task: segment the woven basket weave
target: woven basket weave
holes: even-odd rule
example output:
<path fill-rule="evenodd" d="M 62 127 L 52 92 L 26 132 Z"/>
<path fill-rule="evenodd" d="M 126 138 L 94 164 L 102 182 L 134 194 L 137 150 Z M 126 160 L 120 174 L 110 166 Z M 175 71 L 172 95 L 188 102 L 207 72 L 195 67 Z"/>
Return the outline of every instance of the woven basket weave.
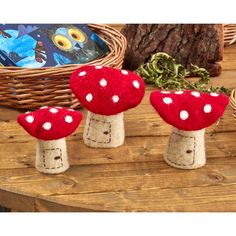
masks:
<path fill-rule="evenodd" d="M 227 46 L 232 44 L 236 42 L 236 24 L 225 24 L 224 27 L 224 45 Z"/>
<path fill-rule="evenodd" d="M 46 67 L 38 69 L 32 69 L 17 67 L 4 67 L 0 69 L 0 105 L 14 108 L 25 109 L 34 109 L 43 106 L 59 106 L 75 108 L 79 107 L 80 105 L 78 101 L 71 92 L 69 88 L 69 77 L 74 70 L 82 65 L 75 64 L 71 65 L 67 65 L 59 67 Z M 104 65 L 121 68 L 123 61 L 126 48 L 126 39 L 120 32 L 107 25 L 89 24 L 88 26 L 104 40 L 110 49 L 110 53 L 106 56 L 88 63 L 94 65 Z"/>
<path fill-rule="evenodd" d="M 235 89 L 233 90 L 232 90 L 230 98 L 230 106 L 232 107 L 233 111 L 233 115 L 236 121 L 236 89 Z"/>

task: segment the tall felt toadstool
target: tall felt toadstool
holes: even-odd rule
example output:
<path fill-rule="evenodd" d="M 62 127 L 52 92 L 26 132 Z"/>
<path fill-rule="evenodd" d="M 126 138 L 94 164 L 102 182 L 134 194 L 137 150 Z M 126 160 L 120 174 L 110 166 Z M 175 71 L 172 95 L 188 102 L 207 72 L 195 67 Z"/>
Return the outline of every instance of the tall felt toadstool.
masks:
<path fill-rule="evenodd" d="M 59 107 L 43 107 L 33 112 L 28 112 L 24 114 L 20 114 L 17 119 L 18 122 L 29 134 L 38 139 L 37 145 L 36 158 L 36 169 L 41 172 L 51 174 L 60 173 L 66 171 L 69 167 L 66 145 L 65 138 L 75 131 L 82 119 L 82 114 L 72 109 L 63 108 Z"/>
<path fill-rule="evenodd" d="M 124 129 L 123 112 L 138 105 L 141 101 L 144 95 L 145 87 L 143 80 L 136 74 L 130 71 L 117 69 L 104 66 L 83 66 L 78 69 L 71 75 L 70 82 L 70 87 L 72 91 L 81 103 L 88 111 L 83 137 L 85 144 L 91 147 L 110 148 L 119 146 L 123 144 L 125 136 Z"/>
<path fill-rule="evenodd" d="M 229 101 L 228 97 L 224 94 L 212 93 L 205 93 L 187 90 L 185 91 L 178 91 L 174 92 L 168 91 L 153 91 L 150 97 L 150 102 L 162 118 L 166 122 L 174 127 L 171 134 L 164 157 L 165 160 L 168 164 L 177 168 L 186 169 L 194 169 L 205 165 L 206 160 L 205 153 L 205 143 L 204 136 L 205 128 L 213 124 L 222 116 Z"/>

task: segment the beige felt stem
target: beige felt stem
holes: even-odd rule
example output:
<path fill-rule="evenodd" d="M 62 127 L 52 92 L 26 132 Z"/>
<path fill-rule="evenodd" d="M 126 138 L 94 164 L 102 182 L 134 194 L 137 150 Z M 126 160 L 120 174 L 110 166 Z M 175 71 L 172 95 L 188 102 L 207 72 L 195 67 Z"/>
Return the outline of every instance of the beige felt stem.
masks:
<path fill-rule="evenodd" d="M 165 161 L 171 166 L 182 169 L 194 169 L 199 168 L 205 165 L 206 161 L 205 152 L 205 142 L 204 137 L 205 129 L 204 129 L 197 131 L 185 131 L 174 128 L 173 128 L 167 147 L 164 157 Z"/>
<path fill-rule="evenodd" d="M 48 141 L 38 140 L 36 154 L 36 169 L 41 172 L 49 174 L 55 174 L 60 173 L 66 171 L 69 167 L 67 152 L 65 138 L 61 138 L 63 139 Z"/>
<path fill-rule="evenodd" d="M 123 113 L 118 113 L 120 114 L 110 116 L 98 115 L 88 111 L 86 121 L 86 123 L 83 135 L 84 143 L 89 146 L 91 147 L 100 148 L 110 148 L 119 146 L 123 144 L 125 136 L 124 127 Z"/>

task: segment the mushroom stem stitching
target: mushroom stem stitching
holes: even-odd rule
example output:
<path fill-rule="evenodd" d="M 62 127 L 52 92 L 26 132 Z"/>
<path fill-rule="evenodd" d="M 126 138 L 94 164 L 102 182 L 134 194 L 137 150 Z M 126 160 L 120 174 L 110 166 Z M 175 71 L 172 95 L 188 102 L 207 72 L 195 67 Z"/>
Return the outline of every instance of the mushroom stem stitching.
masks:
<path fill-rule="evenodd" d="M 40 140 L 38 139 L 37 143 L 36 156 L 36 167 L 40 172 L 53 174 L 54 173 L 60 173 L 66 171 L 69 167 L 65 138 L 62 138 L 62 139 L 50 141 L 46 141 Z"/>
<path fill-rule="evenodd" d="M 123 116 L 123 112 L 112 116 L 98 115 L 88 111 L 86 121 L 86 123 L 83 135 L 83 139 L 85 144 L 91 147 L 115 147 L 119 146 L 123 144 L 125 138 L 124 125 Z"/>
<path fill-rule="evenodd" d="M 43 107 L 33 112 L 28 112 L 24 114 L 19 115 L 17 119 L 18 123 L 31 135 L 37 139 L 36 160 L 36 169 L 42 173 L 55 174 L 60 173 L 66 171 L 69 167 L 65 138 L 67 136 L 74 132 L 80 123 L 82 119 L 82 114 L 71 109 L 62 108 L 58 107 Z"/>
<path fill-rule="evenodd" d="M 144 95 L 145 86 L 143 80 L 137 75 L 130 71 L 117 69 L 103 66 L 83 66 L 78 69 L 71 75 L 70 82 L 70 87 L 72 91 L 81 103 L 88 111 L 83 137 L 85 144 L 91 147 L 106 148 L 110 148 L 119 146 L 123 144 L 125 136 L 123 116 L 123 112 L 138 105 L 141 101 Z"/>
<path fill-rule="evenodd" d="M 182 169 L 194 169 L 205 165 L 206 161 L 205 152 L 205 142 L 204 138 L 205 128 L 213 124 L 222 116 L 229 101 L 228 97 L 222 94 L 212 93 L 208 94 L 200 92 L 187 90 L 185 91 L 178 91 L 174 92 L 166 91 L 158 91 L 152 92 L 150 99 L 151 103 L 162 118 L 164 120 L 169 124 L 174 126 L 171 134 L 169 140 L 164 157 L 165 161 L 171 166 Z"/>
<path fill-rule="evenodd" d="M 174 128 L 173 129 L 169 139 L 166 151 L 164 155 L 164 158 L 167 163 L 172 166 L 177 168 L 186 169 L 193 169 L 198 168 L 205 165 L 206 161 L 205 152 L 205 146 L 204 137 L 205 129 L 204 129 L 197 131 L 185 131 Z"/>

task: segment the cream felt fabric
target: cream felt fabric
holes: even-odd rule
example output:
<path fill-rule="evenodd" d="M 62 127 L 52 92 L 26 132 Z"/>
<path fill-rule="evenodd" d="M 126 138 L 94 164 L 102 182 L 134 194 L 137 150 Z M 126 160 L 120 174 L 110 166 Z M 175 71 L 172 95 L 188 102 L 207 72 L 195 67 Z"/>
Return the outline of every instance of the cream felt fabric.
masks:
<path fill-rule="evenodd" d="M 58 140 L 48 141 L 38 140 L 36 154 L 36 169 L 42 173 L 53 174 L 61 173 L 67 170 L 69 167 L 67 152 L 65 138 L 63 138 Z"/>
<path fill-rule="evenodd" d="M 84 130 L 83 137 L 84 143 L 88 146 L 96 148 L 111 148 L 119 146 L 123 144 L 124 143 L 125 135 L 124 126 L 123 113 L 118 113 L 120 114 L 110 116 L 98 115 L 88 111 L 86 120 L 86 124 Z"/>
<path fill-rule="evenodd" d="M 205 165 L 206 161 L 205 152 L 205 144 L 204 137 L 205 129 L 204 129 L 197 131 L 186 131 L 180 130 L 176 128 L 173 128 L 172 133 L 171 133 L 164 157 L 165 161 L 171 166 L 182 169 L 194 169 L 199 168 Z"/>

